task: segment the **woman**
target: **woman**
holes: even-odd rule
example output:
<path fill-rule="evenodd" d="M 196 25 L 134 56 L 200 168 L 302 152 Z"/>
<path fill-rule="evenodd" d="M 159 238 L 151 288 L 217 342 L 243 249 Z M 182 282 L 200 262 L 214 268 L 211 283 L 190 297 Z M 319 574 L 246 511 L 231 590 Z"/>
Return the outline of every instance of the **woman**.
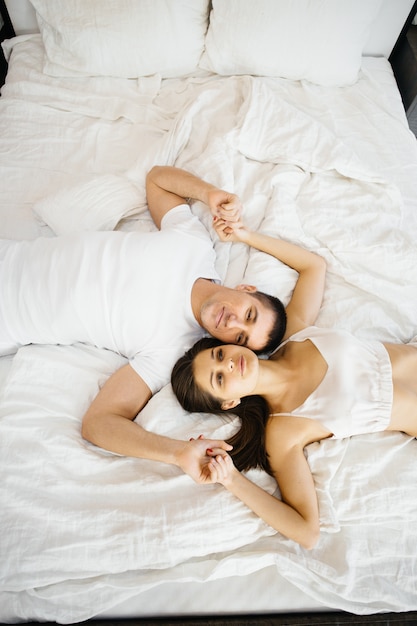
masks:
<path fill-rule="evenodd" d="M 173 388 L 182 406 L 188 410 L 211 412 L 229 411 L 241 417 L 241 429 L 229 442 L 235 447 L 230 455 L 215 450 L 206 467 L 207 482 L 220 482 L 276 530 L 307 548 L 313 547 L 319 538 L 319 512 L 313 479 L 304 454 L 305 445 L 330 437 L 340 438 L 356 434 L 388 430 L 402 431 L 417 437 L 417 344 L 400 345 L 358 340 L 347 332 L 313 327 L 323 295 L 324 282 L 318 269 L 310 272 L 310 283 L 298 280 L 287 309 L 288 321 L 284 341 L 268 360 L 262 359 L 243 346 L 224 345 L 213 339 L 200 340 L 176 365 L 172 375 Z M 282 501 L 278 500 L 251 482 L 240 472 L 259 465 L 275 477 L 281 491 Z M 233 226 L 221 222 L 216 226 L 220 237 L 243 242 L 249 236 L 241 224 Z M 301 259 L 315 267 L 316 262 L 296 246 L 291 246 L 291 267 L 296 267 Z M 288 263 L 290 249 L 286 248 L 286 258 L 280 259 Z M 277 244 L 275 256 L 279 257 Z"/>

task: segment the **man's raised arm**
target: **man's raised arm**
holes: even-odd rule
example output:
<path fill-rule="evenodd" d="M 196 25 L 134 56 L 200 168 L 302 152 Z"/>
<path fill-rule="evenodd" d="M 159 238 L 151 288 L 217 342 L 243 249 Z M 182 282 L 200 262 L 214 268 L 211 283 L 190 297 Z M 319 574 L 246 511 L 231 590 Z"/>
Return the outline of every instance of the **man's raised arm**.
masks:
<path fill-rule="evenodd" d="M 235 194 L 222 190 L 184 170 L 169 166 L 154 166 L 147 175 L 146 182 L 146 188 L 148 207 L 155 224 L 160 228 L 162 219 L 167 212 L 180 204 L 186 203 L 188 199 L 200 200 L 208 206 L 213 216 L 217 216 L 228 221 L 238 221 L 242 207 L 239 199 Z"/>

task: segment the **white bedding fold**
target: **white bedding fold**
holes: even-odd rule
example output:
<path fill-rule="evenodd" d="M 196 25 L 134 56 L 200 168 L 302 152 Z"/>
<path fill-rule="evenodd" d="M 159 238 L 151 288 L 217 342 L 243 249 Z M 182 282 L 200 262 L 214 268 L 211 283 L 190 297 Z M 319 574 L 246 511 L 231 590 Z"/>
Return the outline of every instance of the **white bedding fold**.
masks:
<path fill-rule="evenodd" d="M 29 346 L 21 349 L 15 360 L 1 397 L 0 435 L 2 464 L 0 498 L 2 504 L 2 528 L 7 531 L 1 539 L 1 589 L 18 592 L 29 587 L 41 587 L 70 579 L 87 578 L 109 572 L 167 568 L 193 557 L 237 547 L 275 532 L 218 486 L 200 487 L 175 467 L 138 459 L 132 459 L 104 453 L 80 439 L 80 419 L 106 377 L 126 361 L 112 352 L 80 346 L 75 347 Z M 182 439 L 179 416 L 175 428 L 168 429 L 160 397 L 157 425 L 151 406 L 139 420 L 148 428 L 155 424 L 157 432 L 167 430 Z M 199 423 L 197 428 L 221 437 L 231 428 L 215 419 L 206 424 Z M 182 430 L 186 437 L 194 436 L 196 424 L 183 415 Z M 273 491 L 276 487 L 272 479 L 262 475 L 259 480 Z M 27 536 L 26 532 L 40 524 L 43 532 Z M 54 390 L 47 401 L 43 397 L 50 388 Z M 15 519 L 25 520 L 21 527 L 15 525 Z M 6 495 L 15 491 L 18 495 L 11 499 Z M 172 398 L 169 407 L 177 409 Z"/>

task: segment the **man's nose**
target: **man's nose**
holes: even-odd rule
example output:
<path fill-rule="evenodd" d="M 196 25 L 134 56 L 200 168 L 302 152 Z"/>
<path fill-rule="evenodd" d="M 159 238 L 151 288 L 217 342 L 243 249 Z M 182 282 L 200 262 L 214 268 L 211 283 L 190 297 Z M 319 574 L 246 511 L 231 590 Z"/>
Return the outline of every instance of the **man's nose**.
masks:
<path fill-rule="evenodd" d="M 228 317 L 226 323 L 226 327 L 231 328 L 237 329 L 241 330 L 245 328 L 245 324 L 243 320 L 236 315 L 235 313 L 231 313 Z"/>
<path fill-rule="evenodd" d="M 225 322 L 225 326 L 228 327 L 234 323 L 236 319 L 236 315 L 233 313 L 229 313 L 226 318 Z"/>
<path fill-rule="evenodd" d="M 228 367 L 229 372 L 232 372 L 234 368 L 234 363 L 232 358 L 230 358 L 227 364 L 227 369 Z"/>

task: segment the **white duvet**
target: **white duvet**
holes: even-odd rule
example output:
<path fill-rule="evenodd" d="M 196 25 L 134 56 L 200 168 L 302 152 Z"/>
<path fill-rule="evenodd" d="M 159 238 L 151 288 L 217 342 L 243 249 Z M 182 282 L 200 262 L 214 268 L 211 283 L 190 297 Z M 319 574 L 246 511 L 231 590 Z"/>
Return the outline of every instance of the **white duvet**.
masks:
<path fill-rule="evenodd" d="M 119 228 L 152 229 L 144 197 L 143 176 L 153 163 L 175 164 L 240 195 L 244 204 L 244 218 L 251 227 L 298 242 L 324 255 L 328 263 L 326 294 L 317 324 L 347 328 L 362 336 L 404 342 L 417 333 L 417 146 L 406 126 L 399 99 L 391 100 L 393 78 L 385 59 L 368 59 L 356 86 L 325 89 L 291 81 L 245 77 L 217 78 L 204 75 L 184 80 L 51 79 L 38 73 L 42 52 L 37 36 L 15 39 L 10 78 L 0 99 L 1 236 L 14 238 L 55 235 L 32 211 L 36 201 L 50 210 L 56 202 L 55 223 L 66 229 L 71 204 L 85 183 L 92 194 L 88 226 L 101 228 L 99 192 L 104 206 L 108 175 L 129 187 L 129 202 L 120 202 Z M 417 550 L 415 538 L 417 518 L 416 441 L 404 435 L 387 433 L 310 445 L 307 451 L 318 492 L 323 533 L 317 547 L 309 553 L 275 532 L 220 486 L 199 486 L 172 466 L 105 453 L 84 441 L 79 434 L 82 414 L 106 378 L 126 361 L 120 356 L 85 345 L 68 346 L 26 346 L 14 358 L 1 361 L 0 438 L 0 621 L 45 620 L 67 623 L 85 620 L 135 594 L 166 581 L 206 580 L 250 573 L 272 564 L 302 591 L 326 606 L 358 613 L 417 610 Z M 219 272 L 230 287 L 244 279 L 287 300 L 294 284 L 294 272 L 263 254 L 215 241 Z M 201 434 L 226 438 L 237 425 L 214 417 L 185 414 L 178 406 L 168 385 L 150 401 L 137 420 L 148 429 L 184 439 Z M 275 481 L 258 470 L 249 476 L 273 493 Z M 210 230 L 210 221 L 205 208 L 196 202 L 193 207 Z M 74 211 L 74 222 L 84 229 L 83 214 Z"/>

